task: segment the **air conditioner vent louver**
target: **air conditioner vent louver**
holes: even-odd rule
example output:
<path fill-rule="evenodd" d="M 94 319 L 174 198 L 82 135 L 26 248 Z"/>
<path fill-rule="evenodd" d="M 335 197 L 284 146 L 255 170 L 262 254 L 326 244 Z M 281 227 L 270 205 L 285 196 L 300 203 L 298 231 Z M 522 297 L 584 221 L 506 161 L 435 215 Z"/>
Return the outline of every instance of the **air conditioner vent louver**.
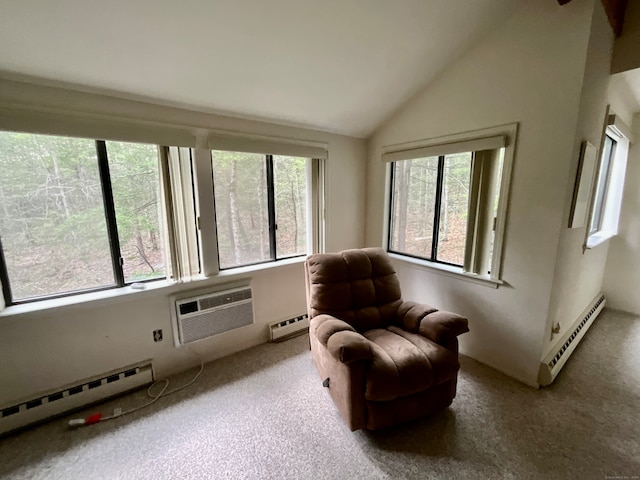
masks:
<path fill-rule="evenodd" d="M 175 315 L 174 336 L 176 346 L 187 344 L 254 323 L 252 293 L 249 285 L 236 288 L 202 294 L 185 298 L 173 299 L 175 306 Z"/>
<path fill-rule="evenodd" d="M 235 303 L 244 300 L 252 300 L 251 288 L 248 288 L 237 291 L 215 295 L 207 296 L 199 299 L 199 306 L 201 311 L 224 305 Z"/>

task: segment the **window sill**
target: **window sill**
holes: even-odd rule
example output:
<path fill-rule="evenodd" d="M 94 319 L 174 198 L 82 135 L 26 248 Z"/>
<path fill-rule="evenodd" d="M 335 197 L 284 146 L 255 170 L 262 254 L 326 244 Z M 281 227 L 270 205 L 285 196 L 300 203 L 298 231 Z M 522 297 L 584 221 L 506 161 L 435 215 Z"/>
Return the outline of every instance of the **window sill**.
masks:
<path fill-rule="evenodd" d="M 615 236 L 615 234 L 606 232 L 598 232 L 593 234 L 588 237 L 585 245 L 585 249 L 591 249 L 596 247 L 604 243 Z"/>
<path fill-rule="evenodd" d="M 303 263 L 306 259 L 307 255 L 305 255 L 288 258 L 271 262 L 267 262 L 222 270 L 218 273 L 217 277 L 229 277 L 266 270 L 283 266 L 293 265 Z"/>
<path fill-rule="evenodd" d="M 35 301 L 21 304 L 8 306 L 4 310 L 0 311 L 0 318 L 42 311 L 48 311 L 73 306 L 107 301 L 113 299 L 120 299 L 134 296 L 138 298 L 147 294 L 164 290 L 180 283 L 169 280 L 160 280 L 158 281 L 143 283 L 144 288 L 134 288 L 130 286 L 66 296 L 58 298 Z"/>
<path fill-rule="evenodd" d="M 91 306 L 96 307 L 116 301 L 136 300 L 151 296 L 171 295 L 181 291 L 187 291 L 238 280 L 250 274 L 303 263 L 306 259 L 306 255 L 298 257 L 290 258 L 277 261 L 220 271 L 219 274 L 208 277 L 201 276 L 193 278 L 189 281 L 179 282 L 171 280 L 161 280 L 143 283 L 144 288 L 133 288 L 129 286 L 79 294 L 59 298 L 44 300 L 9 306 L 0 312 L 0 320 L 5 318 L 38 312 L 51 311 L 66 308 Z"/>
<path fill-rule="evenodd" d="M 477 275 L 463 271 L 461 267 L 454 266 L 436 263 L 392 253 L 388 252 L 389 256 L 393 259 L 407 263 L 412 267 L 433 272 L 434 273 L 461 280 L 486 286 L 492 288 L 497 288 L 505 283 L 501 280 L 492 278 L 488 276 Z"/>

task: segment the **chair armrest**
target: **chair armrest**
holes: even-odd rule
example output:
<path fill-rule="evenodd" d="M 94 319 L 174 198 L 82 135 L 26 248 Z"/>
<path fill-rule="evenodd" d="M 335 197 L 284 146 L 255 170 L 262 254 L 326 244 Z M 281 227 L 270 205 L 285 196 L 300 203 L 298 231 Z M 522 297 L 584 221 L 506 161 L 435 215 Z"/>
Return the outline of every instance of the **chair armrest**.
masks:
<path fill-rule="evenodd" d="M 427 315 L 435 312 L 438 310 L 431 306 L 410 301 L 404 301 L 399 307 L 396 313 L 396 324 L 403 329 L 418 334 L 421 321 Z"/>
<path fill-rule="evenodd" d="M 369 340 L 357 332 L 345 331 L 341 331 L 331 336 L 327 343 L 327 348 L 332 355 L 341 362 L 347 364 L 362 360 L 371 360 L 373 357 L 373 352 Z"/>
<path fill-rule="evenodd" d="M 352 326 L 345 322 L 329 315 L 324 314 L 313 318 L 311 322 L 310 334 L 315 335 L 321 345 L 326 347 L 333 357 L 343 363 L 348 364 L 356 361 L 372 359 L 373 353 L 370 341 L 355 330 Z"/>
<path fill-rule="evenodd" d="M 469 331 L 467 318 L 451 312 L 443 311 L 438 311 L 429 314 L 424 317 L 420 323 L 419 332 L 422 335 L 438 344 L 444 344 L 448 341 L 464 333 Z"/>
<path fill-rule="evenodd" d="M 463 333 L 468 332 L 468 319 L 454 313 L 443 311 L 439 311 L 435 308 L 425 304 L 419 304 L 415 302 L 406 301 L 401 304 L 396 313 L 396 324 L 408 331 L 419 334 L 441 345 Z"/>

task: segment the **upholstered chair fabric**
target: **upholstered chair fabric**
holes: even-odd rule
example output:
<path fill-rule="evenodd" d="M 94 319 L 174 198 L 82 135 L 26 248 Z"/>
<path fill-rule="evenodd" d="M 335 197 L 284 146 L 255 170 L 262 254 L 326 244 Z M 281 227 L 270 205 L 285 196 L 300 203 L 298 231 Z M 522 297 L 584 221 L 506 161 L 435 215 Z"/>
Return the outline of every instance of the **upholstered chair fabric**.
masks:
<path fill-rule="evenodd" d="M 321 312 L 329 314 L 350 324 L 358 331 L 387 327 L 393 320 L 394 316 L 402 302 L 399 282 L 394 269 L 384 251 L 380 249 L 367 249 L 365 250 L 350 250 L 335 254 L 311 255 L 307 260 L 307 267 L 310 279 L 309 302 L 310 318 Z"/>
<path fill-rule="evenodd" d="M 305 263 L 308 313 L 310 320 L 310 343 L 313 360 L 338 409 L 351 429 L 378 429 L 417 418 L 447 407 L 456 395 L 457 373 L 459 369 L 457 336 L 469 330 L 467 319 L 453 313 L 440 311 L 430 306 L 402 300 L 399 281 L 388 255 L 381 248 L 366 248 L 327 254 L 310 255 Z"/>

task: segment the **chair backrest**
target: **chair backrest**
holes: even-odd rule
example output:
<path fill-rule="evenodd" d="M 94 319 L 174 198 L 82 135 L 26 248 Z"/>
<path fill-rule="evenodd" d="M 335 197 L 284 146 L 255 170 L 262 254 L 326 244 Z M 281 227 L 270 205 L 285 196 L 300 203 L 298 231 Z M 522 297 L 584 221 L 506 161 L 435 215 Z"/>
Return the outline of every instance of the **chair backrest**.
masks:
<path fill-rule="evenodd" d="M 399 281 L 388 254 L 381 248 L 365 248 L 342 251 L 338 253 L 318 254 L 309 255 L 305 263 L 308 314 L 310 318 L 320 314 L 328 314 L 347 322 L 360 332 L 374 328 L 382 328 L 391 324 L 398 308 L 402 301 Z"/>

